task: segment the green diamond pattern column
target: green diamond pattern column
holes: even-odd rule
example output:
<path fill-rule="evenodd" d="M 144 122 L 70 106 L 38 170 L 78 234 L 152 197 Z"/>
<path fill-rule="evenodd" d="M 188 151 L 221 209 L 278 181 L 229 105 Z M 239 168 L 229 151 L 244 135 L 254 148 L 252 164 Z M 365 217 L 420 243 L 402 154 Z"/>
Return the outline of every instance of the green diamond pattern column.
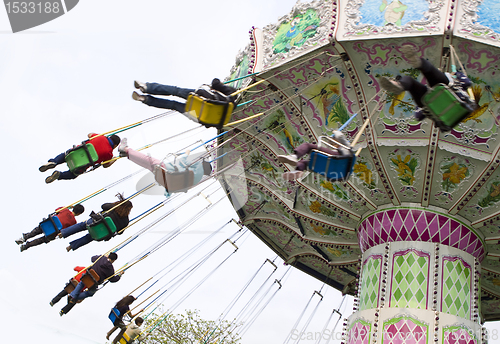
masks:
<path fill-rule="evenodd" d="M 470 305 L 471 305 L 471 267 L 461 259 L 457 257 L 443 257 L 442 278 L 442 299 L 441 310 L 446 313 L 456 315 L 463 318 L 471 319 Z"/>
<path fill-rule="evenodd" d="M 378 306 L 378 301 L 380 282 L 381 277 L 382 255 L 372 255 L 366 259 L 362 269 L 361 282 L 361 291 L 360 306 L 360 310 L 375 308 Z"/>
<path fill-rule="evenodd" d="M 390 301 L 390 307 L 426 309 L 428 293 L 429 269 L 429 263 L 430 255 L 427 253 L 411 249 L 403 251 L 395 252 L 393 260 L 392 283 Z"/>

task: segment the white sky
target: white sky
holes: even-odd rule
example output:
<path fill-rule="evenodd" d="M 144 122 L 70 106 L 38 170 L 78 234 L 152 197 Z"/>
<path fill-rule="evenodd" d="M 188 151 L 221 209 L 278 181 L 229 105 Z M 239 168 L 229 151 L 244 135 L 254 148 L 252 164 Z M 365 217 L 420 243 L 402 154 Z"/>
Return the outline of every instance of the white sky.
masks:
<path fill-rule="evenodd" d="M 1 116 L 0 143 L 4 150 L 4 167 L 1 172 L 4 189 L 2 195 L 3 239 L 0 243 L 0 317 L 3 328 L 2 342 L 19 343 L 105 343 L 105 333 L 113 326 L 106 316 L 114 303 L 190 248 L 212 231 L 236 215 L 226 200 L 188 231 L 128 271 L 119 283 L 108 285 L 62 318 L 57 314 L 64 300 L 52 308 L 48 304 L 73 274 L 73 266 L 89 264 L 92 255 L 107 251 L 124 238 L 102 243 L 94 242 L 74 252 L 66 253 L 67 240 L 58 240 L 21 253 L 14 240 L 37 225 L 40 220 L 58 206 L 69 204 L 139 169 L 129 161 L 121 160 L 108 170 L 101 169 L 72 181 L 61 181 L 46 185 L 43 180 L 49 173 L 38 173 L 38 167 L 51 157 L 82 141 L 88 132 L 104 132 L 151 117 L 162 112 L 131 100 L 134 80 L 153 81 L 187 87 L 195 87 L 216 77 L 225 78 L 234 62 L 237 52 L 249 42 L 248 30 L 253 26 L 263 27 L 289 12 L 296 2 L 292 0 L 215 1 L 85 0 L 65 15 L 51 22 L 24 32 L 12 34 L 6 12 L 0 8 L 0 112 Z M 205 318 L 216 318 L 267 258 L 273 259 L 276 255 L 253 235 L 248 235 L 240 243 L 241 249 L 175 312 L 197 308 Z M 283 287 L 243 338 L 244 343 L 283 343 L 314 290 L 321 289 L 322 283 L 294 269 Z M 179 211 L 160 226 L 120 251 L 115 267 L 120 267 L 206 205 L 206 201 L 198 200 Z M 193 124 L 179 115 L 171 119 L 157 121 L 126 132 L 131 147 L 138 147 L 189 129 Z M 339 306 L 341 294 L 326 286 L 323 290 L 324 299 L 310 326 L 311 331 L 321 331 L 332 309 Z M 137 177 L 84 203 L 87 212 L 78 220 L 83 221 L 91 209 L 98 210 L 101 203 L 113 201 L 115 192 L 133 193 Z M 228 245 L 180 289 L 185 293 L 233 249 Z M 140 195 L 134 202 L 133 217 L 162 200 L 161 196 Z M 236 225 L 230 225 L 198 254 L 192 254 L 194 260 L 235 232 Z M 155 147 L 150 154 L 161 156 L 183 145 L 186 141 Z M 187 138 L 188 142 L 215 137 L 214 130 L 202 130 L 203 134 Z M 250 287 L 233 310 L 238 312 L 253 292 Z M 272 269 L 267 264 L 254 283 L 258 286 Z M 132 234 L 153 220 L 147 218 L 128 230 Z M 286 268 L 278 263 L 279 268 L 271 279 L 280 278 Z M 167 307 L 175 302 L 175 298 L 164 301 Z M 166 276 L 161 283 L 167 283 L 173 276 Z M 347 316 L 353 307 L 349 301 Z M 301 343 L 315 343 L 313 339 Z"/>
<path fill-rule="evenodd" d="M 61 181 L 46 185 L 43 180 L 49 173 L 38 173 L 38 167 L 51 157 L 82 141 L 88 132 L 104 132 L 151 117 L 162 112 L 131 100 L 133 80 L 154 81 L 186 87 L 194 87 L 228 75 L 238 50 L 244 48 L 249 40 L 248 31 L 253 26 L 262 28 L 288 13 L 295 4 L 293 0 L 214 1 L 106 0 L 83 0 L 67 14 L 51 22 L 24 32 L 12 34 L 6 12 L 0 8 L 0 113 L 2 121 L 0 128 L 0 144 L 4 151 L 1 175 L 4 189 L 1 200 L 3 218 L 0 269 L 0 318 L 3 328 L 2 343 L 105 343 L 105 333 L 113 326 L 107 318 L 110 309 L 118 300 L 236 215 L 226 200 L 185 233 L 128 271 L 119 283 L 108 285 L 62 318 L 57 314 L 64 300 L 51 309 L 49 302 L 63 287 L 77 265 L 89 265 L 91 255 L 103 253 L 124 239 L 120 237 L 108 242 L 92 243 L 74 252 L 66 253 L 67 240 L 58 240 L 21 253 L 14 240 L 37 225 L 42 218 L 59 206 L 69 204 L 137 170 L 137 166 L 126 160 L 119 161 L 108 170 L 101 169 L 72 181 Z M 199 308 L 203 317 L 215 319 L 267 258 L 273 259 L 276 255 L 252 234 L 239 241 L 240 250 L 200 288 L 174 311 Z M 322 282 L 293 269 L 281 290 L 242 339 L 244 344 L 283 343 L 314 291 L 321 288 Z M 180 210 L 161 225 L 120 251 L 115 267 L 120 267 L 205 206 L 206 202 L 199 199 Z M 160 120 L 126 132 L 131 147 L 140 147 L 191 128 L 194 124 L 179 115 L 167 120 Z M 323 287 L 324 298 L 308 330 L 314 332 L 322 329 L 333 308 L 339 307 L 341 294 L 328 287 Z M 83 221 L 91 209 L 98 210 L 101 203 L 113 201 L 115 192 L 133 193 L 138 176 L 84 203 L 87 212 L 78 220 Z M 180 296 L 186 292 L 233 250 L 227 244 L 181 288 Z M 159 157 L 196 140 L 215 136 L 215 130 L 202 130 L 202 134 L 150 150 L 151 154 Z M 134 202 L 133 217 L 162 200 L 161 196 L 140 195 Z M 266 265 L 233 311 L 238 312 L 256 288 L 271 271 L 270 265 Z M 215 239 L 190 258 L 196 259 L 231 235 L 237 226 L 231 224 Z M 127 230 L 133 234 L 154 219 L 147 218 Z M 271 279 L 280 278 L 286 269 L 281 262 Z M 299 330 L 319 298 L 315 296 Z M 167 307 L 174 304 L 178 295 L 164 301 Z M 350 297 L 344 316 L 351 314 L 352 302 Z M 159 285 L 167 283 L 175 274 L 163 278 Z M 316 340 L 301 340 L 300 343 L 316 343 Z M 342 332 L 342 320 L 336 331 Z M 334 327 L 336 315 L 328 328 Z"/>

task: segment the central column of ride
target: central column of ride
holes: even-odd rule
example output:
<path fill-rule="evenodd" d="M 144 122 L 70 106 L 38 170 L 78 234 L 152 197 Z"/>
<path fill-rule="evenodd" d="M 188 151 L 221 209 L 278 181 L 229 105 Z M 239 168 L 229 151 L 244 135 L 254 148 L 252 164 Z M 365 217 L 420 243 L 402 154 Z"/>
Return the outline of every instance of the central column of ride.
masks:
<path fill-rule="evenodd" d="M 355 302 L 355 311 L 344 325 L 344 344 L 478 344 L 483 342 L 483 331 L 480 322 L 480 295 L 479 291 L 480 263 L 485 255 L 483 242 L 477 233 L 460 221 L 443 214 L 426 209 L 397 207 L 378 211 L 363 218 L 358 229 L 359 244 L 363 253 L 360 263 L 360 277 L 357 298 Z"/>

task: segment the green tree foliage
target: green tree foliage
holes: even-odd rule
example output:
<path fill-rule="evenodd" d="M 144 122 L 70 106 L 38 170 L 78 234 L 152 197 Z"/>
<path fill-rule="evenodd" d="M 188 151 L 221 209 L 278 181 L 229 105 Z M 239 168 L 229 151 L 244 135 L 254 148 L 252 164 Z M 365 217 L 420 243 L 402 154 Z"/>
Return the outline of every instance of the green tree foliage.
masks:
<path fill-rule="evenodd" d="M 162 321 L 158 322 L 160 316 L 152 315 L 146 319 L 146 325 L 142 326 L 146 328 L 154 323 L 156 324 L 151 326 L 152 332 L 140 343 L 151 344 L 214 344 L 218 343 L 231 344 L 239 344 L 241 339 L 237 332 L 238 329 L 241 324 L 233 324 L 226 320 L 221 322 L 210 320 L 206 320 L 201 318 L 198 310 L 186 310 L 184 314 L 162 316 Z"/>

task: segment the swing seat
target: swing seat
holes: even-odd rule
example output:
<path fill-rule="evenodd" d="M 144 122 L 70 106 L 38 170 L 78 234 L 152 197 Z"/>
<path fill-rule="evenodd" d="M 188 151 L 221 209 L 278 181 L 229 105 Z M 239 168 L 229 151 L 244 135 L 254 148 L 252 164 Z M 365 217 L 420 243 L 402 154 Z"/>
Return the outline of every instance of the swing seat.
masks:
<path fill-rule="evenodd" d="M 84 274 L 83 275 L 81 279 L 81 282 L 83 282 L 86 288 L 90 288 L 95 285 L 98 284 L 100 278 L 98 274 L 92 269 L 90 269 Z"/>
<path fill-rule="evenodd" d="M 114 324 L 117 319 L 119 319 L 120 314 L 121 315 L 120 311 L 116 308 L 112 308 L 112 309 L 108 317 L 111 321 Z"/>
<path fill-rule="evenodd" d="M 353 154 L 352 149 L 337 142 L 330 137 L 324 136 L 320 136 L 319 147 L 327 148 L 335 150 L 337 146 L 342 149 L 338 151 L 345 153 L 341 155 L 335 155 L 329 154 L 320 150 L 311 150 L 310 157 L 308 168 L 311 171 L 319 174 L 331 181 L 344 181 L 348 179 L 352 172 L 357 157 Z"/>
<path fill-rule="evenodd" d="M 121 339 L 120 337 L 119 343 L 122 344 L 129 344 L 130 340 L 130 338 L 125 332 L 122 337 Z"/>
<path fill-rule="evenodd" d="M 165 188 L 168 193 L 182 192 L 186 192 L 193 186 L 194 182 L 194 172 L 190 170 L 175 172 L 166 171 L 158 165 L 155 170 L 155 180 L 161 185 Z"/>
<path fill-rule="evenodd" d="M 65 160 L 71 172 L 76 174 L 80 174 L 84 172 L 87 168 L 95 165 L 99 158 L 95 149 L 93 145 L 89 143 L 83 144 L 74 148 L 67 153 L 65 157 Z"/>
<path fill-rule="evenodd" d="M 69 281 L 71 282 L 67 284 L 64 289 L 68 294 L 69 295 L 76 287 L 79 282 L 74 278 L 73 278 Z M 84 300 L 79 300 L 75 302 L 78 303 L 80 303 Z"/>
<path fill-rule="evenodd" d="M 449 131 L 474 111 L 471 105 L 459 98 L 451 88 L 444 84 L 438 84 L 428 91 L 422 98 L 422 102 L 425 106 L 430 114 L 430 117 L 442 131 Z"/>
<path fill-rule="evenodd" d="M 113 236 L 117 229 L 115 225 L 110 217 L 104 217 L 90 225 L 86 226 L 93 240 L 98 241 L 107 240 Z"/>
<path fill-rule="evenodd" d="M 229 122 L 235 104 L 232 102 L 208 99 L 195 93 L 192 93 L 188 96 L 185 108 L 185 112 L 190 116 L 196 118 L 197 121 L 207 127 L 214 127 L 220 130 L 225 125 Z"/>
<path fill-rule="evenodd" d="M 78 282 L 75 278 L 71 278 L 70 282 L 65 286 L 64 290 L 69 294 L 75 289 L 78 283 Z"/>
<path fill-rule="evenodd" d="M 49 217 L 41 222 L 40 223 L 39 225 L 43 232 L 45 236 L 46 237 L 53 236 L 59 233 L 62 228 L 62 225 L 58 217 L 56 216 L 49 215 Z"/>

